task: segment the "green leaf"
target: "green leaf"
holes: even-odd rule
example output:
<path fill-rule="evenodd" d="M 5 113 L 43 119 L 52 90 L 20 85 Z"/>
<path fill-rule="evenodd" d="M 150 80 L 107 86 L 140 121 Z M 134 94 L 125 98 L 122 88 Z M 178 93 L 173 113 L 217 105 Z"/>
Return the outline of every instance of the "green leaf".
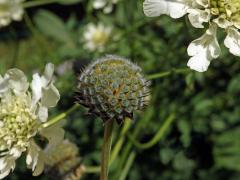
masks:
<path fill-rule="evenodd" d="M 179 129 L 181 133 L 181 134 L 180 138 L 184 146 L 184 147 L 188 147 L 190 144 L 191 139 L 190 134 L 191 128 L 189 122 L 185 120 L 179 120 L 177 124 Z"/>
<path fill-rule="evenodd" d="M 213 102 L 211 100 L 205 99 L 201 101 L 196 103 L 195 106 L 195 110 L 199 112 L 205 112 L 203 111 L 207 112 L 206 111 L 208 112 L 213 106 Z"/>
<path fill-rule="evenodd" d="M 160 155 L 159 153 L 161 161 L 161 162 L 166 165 L 167 164 L 172 160 L 175 154 L 175 153 L 172 149 L 168 148 L 165 148 L 160 150 Z"/>
<path fill-rule="evenodd" d="M 185 156 L 183 152 L 178 152 L 175 156 L 173 163 L 173 167 L 177 170 L 185 170 L 189 169 L 194 168 L 195 164 L 193 160 L 189 159 Z"/>
<path fill-rule="evenodd" d="M 240 85 L 239 87 L 240 76 L 239 75 L 235 77 L 230 81 L 230 82 L 228 86 L 227 91 L 232 94 L 235 94 L 240 92 Z"/>
<path fill-rule="evenodd" d="M 45 10 L 41 10 L 35 15 L 34 20 L 34 21 L 38 29 L 44 34 L 58 41 L 69 44 L 73 42 L 72 41 L 70 34 L 67 29 L 63 21 L 57 16 L 51 12 Z"/>

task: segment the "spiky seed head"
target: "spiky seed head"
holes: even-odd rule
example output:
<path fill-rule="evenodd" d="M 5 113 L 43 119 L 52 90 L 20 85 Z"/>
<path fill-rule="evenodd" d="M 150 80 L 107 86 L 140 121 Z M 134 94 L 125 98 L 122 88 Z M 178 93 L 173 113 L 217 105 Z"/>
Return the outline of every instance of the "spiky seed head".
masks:
<path fill-rule="evenodd" d="M 93 114 L 98 116 L 105 122 L 109 120 L 116 119 L 119 124 L 123 122 L 126 117 L 133 118 L 133 112 L 136 110 L 141 110 L 147 105 L 149 98 L 149 88 L 150 82 L 145 79 L 143 75 L 140 67 L 126 59 L 117 56 L 109 55 L 105 57 L 100 59 L 99 59 L 88 66 L 81 74 L 78 78 L 78 88 L 77 94 L 78 102 L 89 109 L 89 113 Z"/>

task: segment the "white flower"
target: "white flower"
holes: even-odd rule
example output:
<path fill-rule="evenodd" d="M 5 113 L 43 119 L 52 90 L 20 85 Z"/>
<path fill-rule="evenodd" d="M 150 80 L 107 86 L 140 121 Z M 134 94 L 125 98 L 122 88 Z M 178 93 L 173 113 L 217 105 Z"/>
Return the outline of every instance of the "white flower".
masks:
<path fill-rule="evenodd" d="M 103 9 L 104 13 L 108 14 L 108 13 L 112 12 L 113 8 L 113 5 L 117 3 L 119 0 L 94 0 L 93 3 L 93 7 L 96 9 Z"/>
<path fill-rule="evenodd" d="M 193 69 L 200 72 L 206 71 L 211 60 L 217 58 L 220 53 L 220 49 L 216 37 L 216 30 L 212 30 L 217 26 L 223 29 L 228 33 L 224 43 L 231 53 L 237 56 L 240 56 L 240 34 L 238 30 L 240 29 L 240 0 L 197 0 L 193 1 L 189 0 L 146 0 L 143 4 L 144 12 L 147 16 L 158 16 L 164 14 L 168 15 L 173 18 L 179 18 L 187 14 L 190 22 L 195 28 L 203 28 L 206 23 L 210 26 L 206 33 L 200 38 L 196 40 L 191 43 L 188 49 L 188 53 L 191 57 L 188 63 L 188 66 Z M 196 48 L 199 51 L 195 51 Z"/>
<path fill-rule="evenodd" d="M 21 3 L 26 0 L 0 0 L 0 27 L 3 26 L 7 26 L 12 20 L 19 21 L 22 19 L 23 13 L 24 12 L 23 8 L 21 4 Z"/>
<path fill-rule="evenodd" d="M 94 50 L 100 51 L 104 51 L 106 44 L 109 41 L 112 30 L 112 28 L 110 27 L 106 27 L 102 24 L 100 22 L 97 26 L 91 23 L 89 24 L 88 24 L 83 35 L 85 43 L 85 47 L 91 51 L 96 51 Z"/>
<path fill-rule="evenodd" d="M 15 160 L 19 158 L 23 152 L 27 152 L 27 165 L 34 171 L 34 175 L 38 175 L 43 170 L 41 161 L 43 158 L 43 154 L 41 148 L 34 142 L 34 136 L 38 133 L 42 136 L 48 139 L 50 145 L 60 141 L 59 138 L 63 138 L 63 130 L 58 127 L 53 127 L 46 129 L 40 129 L 41 124 L 46 121 L 47 117 L 48 108 L 56 105 L 60 97 L 59 93 L 53 84 L 52 79 L 54 66 L 52 64 L 48 64 L 45 69 L 44 75 L 40 77 L 37 73 L 33 75 L 33 80 L 31 84 L 31 92 L 29 89 L 29 84 L 25 75 L 23 72 L 17 69 L 12 69 L 8 70 L 4 77 L 0 77 L 0 180 L 6 176 L 15 168 Z"/>

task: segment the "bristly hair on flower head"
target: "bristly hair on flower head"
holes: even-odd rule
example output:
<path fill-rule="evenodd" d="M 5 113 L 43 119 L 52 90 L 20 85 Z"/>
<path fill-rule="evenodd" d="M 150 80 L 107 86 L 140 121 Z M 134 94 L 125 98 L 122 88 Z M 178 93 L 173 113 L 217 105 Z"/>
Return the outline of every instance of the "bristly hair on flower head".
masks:
<path fill-rule="evenodd" d="M 190 57 L 187 65 L 192 69 L 201 72 L 203 72 L 207 70 L 211 60 L 218 58 L 221 52 L 221 50 L 217 40 L 217 28 L 219 27 L 223 29 L 228 33 L 224 41 L 225 46 L 229 49 L 230 53 L 236 56 L 240 56 L 240 31 L 239 33 L 240 25 L 240 0 L 194 0 L 196 1 L 188 0 L 145 0 L 143 4 L 144 13 L 150 17 L 161 16 L 159 15 L 165 14 L 175 19 L 182 17 L 187 14 L 190 22 L 194 28 L 204 28 L 206 23 L 208 24 L 208 28 L 203 36 L 191 42 L 187 50 Z"/>

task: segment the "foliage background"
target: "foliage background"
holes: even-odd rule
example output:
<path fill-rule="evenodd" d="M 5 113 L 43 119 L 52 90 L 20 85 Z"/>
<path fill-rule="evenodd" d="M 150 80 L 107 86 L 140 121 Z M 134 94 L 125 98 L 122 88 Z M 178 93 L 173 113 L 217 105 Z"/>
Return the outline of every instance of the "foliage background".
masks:
<path fill-rule="evenodd" d="M 1 61 L 0 71 L 2 75 L 8 68 L 15 67 L 20 68 L 30 76 L 35 71 L 42 70 L 47 62 L 52 61 L 59 70 L 67 63 L 74 62 L 73 70 L 66 70 L 63 74 L 57 72 L 57 86 L 60 90 L 61 100 L 57 108 L 51 110 L 51 115 L 53 116 L 65 111 L 75 103 L 74 94 L 76 84 L 76 76 L 82 67 L 99 57 L 109 54 L 114 54 L 126 57 L 139 64 L 147 75 L 160 72 L 169 71 L 180 68 L 185 68 L 188 59 L 186 49 L 190 42 L 200 36 L 203 30 L 192 28 L 186 19 L 174 20 L 166 16 L 158 18 L 146 18 L 142 12 L 142 0 L 121 0 L 115 7 L 111 15 L 105 14 L 100 10 L 93 10 L 92 5 L 92 0 L 86 1 L 65 1 L 45 6 L 27 9 L 24 20 L 19 23 L 13 23 L 9 26 L 0 30 L 0 47 Z M 209 180 L 237 180 L 240 176 L 240 123 L 239 118 L 240 114 L 239 85 L 240 77 L 239 72 L 240 62 L 238 58 L 232 56 L 222 47 L 222 56 L 211 63 L 209 70 L 205 73 L 198 73 L 191 71 L 185 74 L 174 74 L 152 81 L 152 99 L 150 105 L 144 112 L 137 114 L 129 132 L 133 132 L 138 123 L 141 129 L 136 139 L 142 142 L 146 142 L 152 138 L 167 117 L 173 113 L 176 117 L 164 136 L 157 144 L 149 149 L 145 150 L 132 146 L 131 151 L 138 153 L 126 179 L 137 180 Z M 78 145 L 83 161 L 86 165 L 98 165 L 100 161 L 100 153 L 102 142 L 103 127 L 101 121 L 85 115 L 85 110 L 81 108 L 66 119 L 66 137 Z M 89 22 L 101 22 L 114 28 L 114 38 L 107 44 L 105 52 L 90 52 L 83 48 L 82 37 L 84 29 Z M 25 168 L 24 157 L 18 161 L 17 169 L 7 179 L 11 180 L 30 179 L 50 179 L 46 176 L 32 177 L 30 171 Z M 121 160 L 121 154 L 126 146 L 128 140 L 127 136 L 124 145 L 110 171 L 110 180 L 117 180 L 124 167 L 118 165 Z M 98 179 L 98 174 L 86 174 L 83 179 Z M 115 135 L 119 134 L 120 127 L 115 127 Z M 219 38 L 223 39 L 222 32 L 218 32 Z M 113 143 L 117 142 L 116 136 Z"/>

